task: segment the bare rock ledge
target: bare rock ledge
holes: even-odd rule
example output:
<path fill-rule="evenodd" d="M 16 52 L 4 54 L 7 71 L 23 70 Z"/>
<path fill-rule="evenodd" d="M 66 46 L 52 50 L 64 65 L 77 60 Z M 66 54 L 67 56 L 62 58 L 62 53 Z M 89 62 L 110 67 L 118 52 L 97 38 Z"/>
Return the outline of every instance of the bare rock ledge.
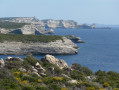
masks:
<path fill-rule="evenodd" d="M 78 46 L 76 45 L 70 40 L 64 37 L 63 40 L 57 40 L 54 42 L 45 43 L 41 42 L 34 43 L 30 43 L 14 42 L 10 42 L 4 41 L 4 43 L 0 43 L 0 54 L 15 55 L 24 55 L 30 53 L 34 55 L 45 54 L 77 54 L 78 52 Z"/>

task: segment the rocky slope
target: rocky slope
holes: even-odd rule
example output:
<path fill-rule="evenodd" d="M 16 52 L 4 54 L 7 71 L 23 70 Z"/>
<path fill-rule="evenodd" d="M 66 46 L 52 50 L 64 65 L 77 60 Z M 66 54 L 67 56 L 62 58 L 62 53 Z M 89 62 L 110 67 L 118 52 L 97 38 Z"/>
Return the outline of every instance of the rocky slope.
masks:
<path fill-rule="evenodd" d="M 111 71 L 106 73 L 106 72 L 100 70 L 95 73 L 94 73 L 89 69 L 86 67 L 81 66 L 81 65 L 76 63 L 69 66 L 67 64 L 64 60 L 60 60 L 51 55 L 47 55 L 40 60 L 37 59 L 31 55 L 27 55 L 24 59 L 22 59 L 18 57 L 7 57 L 5 60 L 1 59 L 0 60 L 0 89 L 3 90 L 117 90 L 119 89 L 118 86 L 119 74 L 115 72 Z"/>
<path fill-rule="evenodd" d="M 70 40 L 64 37 L 63 36 L 63 40 L 58 40 L 51 42 L 46 42 L 48 43 L 42 42 L 32 42 L 28 43 L 18 42 L 10 41 L 12 42 L 5 41 L 0 43 L 0 54 L 18 54 L 16 55 L 23 54 L 21 55 L 31 53 L 36 55 L 41 54 L 48 54 L 46 53 L 51 54 L 74 54 L 78 53 L 78 46 L 76 45 Z"/>

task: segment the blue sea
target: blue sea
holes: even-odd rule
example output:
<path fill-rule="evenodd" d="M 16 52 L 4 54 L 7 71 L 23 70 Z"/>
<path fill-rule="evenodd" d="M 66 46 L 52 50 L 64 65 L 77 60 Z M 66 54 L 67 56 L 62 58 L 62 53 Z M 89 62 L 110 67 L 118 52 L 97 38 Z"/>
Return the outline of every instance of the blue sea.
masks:
<path fill-rule="evenodd" d="M 110 71 L 114 71 L 119 72 L 119 29 L 55 29 L 55 34 L 58 35 L 74 35 L 80 37 L 84 41 L 88 43 L 78 43 L 76 44 L 80 47 L 79 52 L 78 54 L 74 55 L 55 55 L 56 58 L 65 60 L 69 65 L 70 65 L 74 63 L 78 63 L 89 68 L 94 72 L 96 72 L 98 70 Z M 21 56 L 19 55 L 0 55 L 0 58 L 6 58 L 7 56 L 18 57 L 24 58 L 26 56 L 22 55 Z M 40 59 L 45 56 L 43 55 L 37 55 L 36 58 Z"/>

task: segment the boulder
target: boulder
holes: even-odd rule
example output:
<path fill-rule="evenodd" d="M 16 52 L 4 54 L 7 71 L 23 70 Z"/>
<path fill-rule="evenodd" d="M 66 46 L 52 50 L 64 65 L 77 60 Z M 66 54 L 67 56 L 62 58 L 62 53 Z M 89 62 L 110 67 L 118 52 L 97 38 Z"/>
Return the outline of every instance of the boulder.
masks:
<path fill-rule="evenodd" d="M 37 62 L 35 66 L 35 68 L 44 72 L 47 71 Z"/>
<path fill-rule="evenodd" d="M 9 60 L 14 57 L 7 57 L 6 60 Z"/>
<path fill-rule="evenodd" d="M 58 63 L 59 61 L 59 66 L 63 68 L 68 68 L 68 67 L 67 63 L 63 60 L 59 60 Z"/>
<path fill-rule="evenodd" d="M 79 83 L 78 82 L 77 80 L 71 80 L 69 81 L 68 82 L 68 83 L 75 84 Z"/>
<path fill-rule="evenodd" d="M 65 77 L 71 79 L 71 77 L 67 76 L 69 75 L 63 74 L 60 76 Z"/>
<path fill-rule="evenodd" d="M 8 57 L 4 60 L 9 61 L 15 61 L 13 60 L 18 61 L 24 61 L 24 60 L 18 57 Z"/>
<path fill-rule="evenodd" d="M 28 71 L 27 70 L 23 68 L 19 68 L 20 71 L 24 72 Z"/>
<path fill-rule="evenodd" d="M 68 67 L 67 63 L 63 60 L 60 60 L 51 55 L 47 55 L 44 57 L 45 58 L 41 60 L 44 61 L 45 60 L 52 64 L 54 64 L 60 68 L 60 69 L 67 68 L 68 68 Z"/>
<path fill-rule="evenodd" d="M 34 74 L 38 76 L 39 77 L 41 76 L 36 72 L 32 72 L 32 74 Z"/>
<path fill-rule="evenodd" d="M 36 75 L 40 77 L 39 73 L 38 75 L 38 70 L 34 68 L 36 67 L 32 66 L 32 72 L 31 73 Z"/>
<path fill-rule="evenodd" d="M 46 76 L 46 74 L 42 73 L 40 73 L 40 76 Z"/>
<path fill-rule="evenodd" d="M 3 59 L 0 59 L 0 66 L 2 69 L 5 65 L 5 63 Z"/>
<path fill-rule="evenodd" d="M 33 67 L 35 66 L 32 66 L 32 72 L 38 72 L 38 70 Z"/>

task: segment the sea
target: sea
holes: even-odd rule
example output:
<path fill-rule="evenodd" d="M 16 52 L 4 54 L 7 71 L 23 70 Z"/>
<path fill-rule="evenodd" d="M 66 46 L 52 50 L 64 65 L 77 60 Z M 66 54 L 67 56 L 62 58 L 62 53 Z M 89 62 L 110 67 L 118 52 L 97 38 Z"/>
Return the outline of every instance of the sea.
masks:
<path fill-rule="evenodd" d="M 82 65 L 83 66 L 87 67 L 93 71 L 94 72 L 99 71 L 97 70 L 107 71 L 105 72 L 112 71 L 119 72 L 119 29 L 54 29 L 55 33 L 55 35 L 63 35 L 61 36 L 68 35 L 74 35 L 81 38 L 82 40 L 86 42 L 87 43 L 75 43 L 80 47 L 79 52 L 80 53 L 73 55 L 54 55 L 56 58 L 65 60 L 68 64 L 69 66 L 74 63 L 78 63 Z M 2 58 L 4 59 L 9 56 L 14 57 L 19 57 L 23 58 L 26 56 L 24 55 L 0 55 L 0 58 Z M 44 57 L 44 55 L 35 55 L 36 58 L 40 59 Z"/>

